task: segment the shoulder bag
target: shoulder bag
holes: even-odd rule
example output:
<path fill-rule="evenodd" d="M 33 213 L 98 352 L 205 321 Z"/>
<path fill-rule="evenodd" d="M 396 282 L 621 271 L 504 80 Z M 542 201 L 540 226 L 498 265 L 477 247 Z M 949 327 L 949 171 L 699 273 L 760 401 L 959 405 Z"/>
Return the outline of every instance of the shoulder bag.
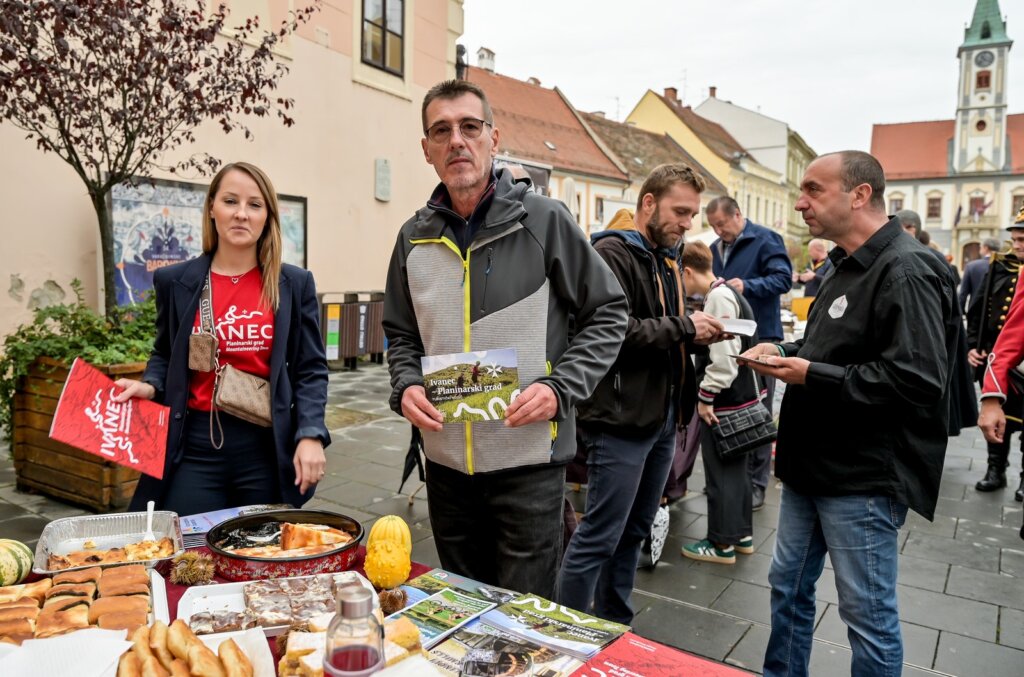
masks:
<path fill-rule="evenodd" d="M 233 416 L 262 427 L 272 427 L 270 385 L 268 380 L 243 371 L 229 364 L 220 364 L 218 343 L 214 330 L 212 311 L 212 291 L 209 272 L 203 288 L 200 303 L 202 333 L 190 336 L 189 364 L 191 369 L 194 363 L 201 366 L 212 364 L 216 373 L 210 415 L 210 440 L 215 449 L 220 449 L 224 442 L 223 428 L 220 423 L 218 410 L 222 410 Z M 197 336 L 210 336 L 214 348 L 211 361 L 207 359 L 209 340 L 205 339 L 193 341 Z M 215 421 L 220 433 L 220 442 L 215 441 L 214 430 Z M 193 347 L 197 355 L 193 360 Z M 207 368 L 196 371 L 211 371 Z"/>
<path fill-rule="evenodd" d="M 755 373 L 751 368 L 750 372 L 754 383 L 755 401 L 744 407 L 733 410 L 715 413 L 719 423 L 711 428 L 715 443 L 715 450 L 721 460 L 731 460 L 773 441 L 777 438 L 778 431 L 771 414 L 761 400 Z"/>

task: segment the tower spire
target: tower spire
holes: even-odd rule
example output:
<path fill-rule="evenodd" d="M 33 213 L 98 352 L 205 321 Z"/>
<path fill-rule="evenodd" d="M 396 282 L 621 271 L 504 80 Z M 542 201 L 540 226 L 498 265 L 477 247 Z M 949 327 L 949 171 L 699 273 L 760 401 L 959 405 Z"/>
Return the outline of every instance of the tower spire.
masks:
<path fill-rule="evenodd" d="M 998 0 L 977 0 L 971 23 L 965 30 L 964 41 L 959 49 L 958 54 L 964 50 L 984 46 L 992 46 L 1004 44 L 1013 44 L 1006 34 L 1006 23 L 1002 16 L 999 5 Z"/>

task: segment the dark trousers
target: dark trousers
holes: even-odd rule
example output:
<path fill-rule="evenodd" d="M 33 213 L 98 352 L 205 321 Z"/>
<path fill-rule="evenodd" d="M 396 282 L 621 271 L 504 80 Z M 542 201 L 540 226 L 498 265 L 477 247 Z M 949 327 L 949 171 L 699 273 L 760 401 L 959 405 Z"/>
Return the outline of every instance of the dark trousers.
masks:
<path fill-rule="evenodd" d="M 766 489 L 770 478 L 771 466 L 771 455 L 772 445 L 768 444 L 755 450 L 747 455 L 750 481 L 752 485 L 759 487 L 762 491 Z M 775 377 L 769 376 L 761 376 L 767 394 L 764 403 L 768 410 L 774 414 L 773 409 L 776 381 Z"/>
<path fill-rule="evenodd" d="M 715 449 L 714 435 L 706 424 L 700 421 L 702 459 L 705 471 L 705 490 L 707 498 L 708 516 L 707 538 L 715 544 L 736 545 L 744 538 L 752 535 L 752 488 L 749 480 L 747 458 L 742 456 L 729 460 L 721 459 Z"/>
<path fill-rule="evenodd" d="M 183 516 L 232 507 L 264 503 L 280 503 L 281 497 L 272 431 L 220 412 L 220 420 L 225 434 L 222 449 L 215 449 L 210 440 L 209 412 L 190 410 L 186 414 L 184 458 L 171 479 L 162 509 L 174 511 Z"/>
<path fill-rule="evenodd" d="M 670 409 L 666 421 L 656 432 L 640 438 L 627 438 L 581 427 L 588 454 L 588 492 L 584 517 L 569 543 L 559 574 L 557 600 L 562 605 L 585 612 L 591 612 L 602 618 L 628 624 L 634 618 L 630 600 L 642 542 L 650 533 L 675 450 L 676 427 L 674 420 L 674 410 Z"/>
<path fill-rule="evenodd" d="M 485 583 L 524 593 L 531 593 L 551 599 L 562 549 L 565 466 L 538 466 L 491 473 L 468 475 L 427 460 L 425 469 L 430 521 L 441 566 L 445 569 Z"/>

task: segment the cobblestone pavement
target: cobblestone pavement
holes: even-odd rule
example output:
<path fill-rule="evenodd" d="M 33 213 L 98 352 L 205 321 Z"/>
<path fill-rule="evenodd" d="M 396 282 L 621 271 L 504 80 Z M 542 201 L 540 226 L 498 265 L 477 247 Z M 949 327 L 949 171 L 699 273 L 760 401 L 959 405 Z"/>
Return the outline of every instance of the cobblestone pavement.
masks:
<path fill-rule="evenodd" d="M 1021 504 L 1013 501 L 1020 454 L 1012 452 L 1011 488 L 985 495 L 972 487 L 985 471 L 985 444 L 974 428 L 949 443 L 936 519 L 931 523 L 911 513 L 900 535 L 899 592 L 907 677 L 942 674 L 970 677 L 1020 677 L 1024 669 L 1024 542 L 1018 536 L 1022 518 Z M 633 605 L 639 610 L 633 624 L 637 633 L 712 659 L 758 672 L 768 636 L 769 592 L 767 577 L 778 516 L 779 486 L 769 487 L 765 508 L 754 514 L 756 552 L 729 566 L 693 562 L 678 555 L 682 545 L 705 536 L 706 512 L 701 464 L 698 460 L 688 497 L 672 506 L 670 532 L 662 561 L 653 571 L 638 571 Z M 420 489 L 410 503 L 408 494 L 421 487 L 414 474 L 401 496 L 397 491 L 409 439 L 410 426 L 387 408 L 389 389 L 386 368 L 361 362 L 358 371 L 331 373 L 328 419 L 334 441 L 328 449 L 327 475 L 309 506 L 343 512 L 368 525 L 382 514 L 401 514 L 411 525 L 414 541 L 413 559 L 435 567 L 438 563 L 428 517 L 425 489 Z M 33 545 L 48 520 L 84 512 L 59 501 L 16 491 L 14 472 L 5 446 L 0 449 L 0 538 L 15 538 Z M 814 676 L 848 675 L 850 654 L 845 628 L 837 612 L 837 594 L 832 569 L 826 568 L 818 589 L 818 614 L 811 668 Z"/>

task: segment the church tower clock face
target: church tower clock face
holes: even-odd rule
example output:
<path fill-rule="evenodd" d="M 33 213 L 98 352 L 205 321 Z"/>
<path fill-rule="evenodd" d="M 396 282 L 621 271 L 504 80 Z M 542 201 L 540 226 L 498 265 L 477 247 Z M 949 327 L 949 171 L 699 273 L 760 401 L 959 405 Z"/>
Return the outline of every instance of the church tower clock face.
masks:
<path fill-rule="evenodd" d="M 977 66 L 982 68 L 990 66 L 994 60 L 994 54 L 990 51 L 986 50 L 978 53 L 975 57 L 975 63 Z"/>

